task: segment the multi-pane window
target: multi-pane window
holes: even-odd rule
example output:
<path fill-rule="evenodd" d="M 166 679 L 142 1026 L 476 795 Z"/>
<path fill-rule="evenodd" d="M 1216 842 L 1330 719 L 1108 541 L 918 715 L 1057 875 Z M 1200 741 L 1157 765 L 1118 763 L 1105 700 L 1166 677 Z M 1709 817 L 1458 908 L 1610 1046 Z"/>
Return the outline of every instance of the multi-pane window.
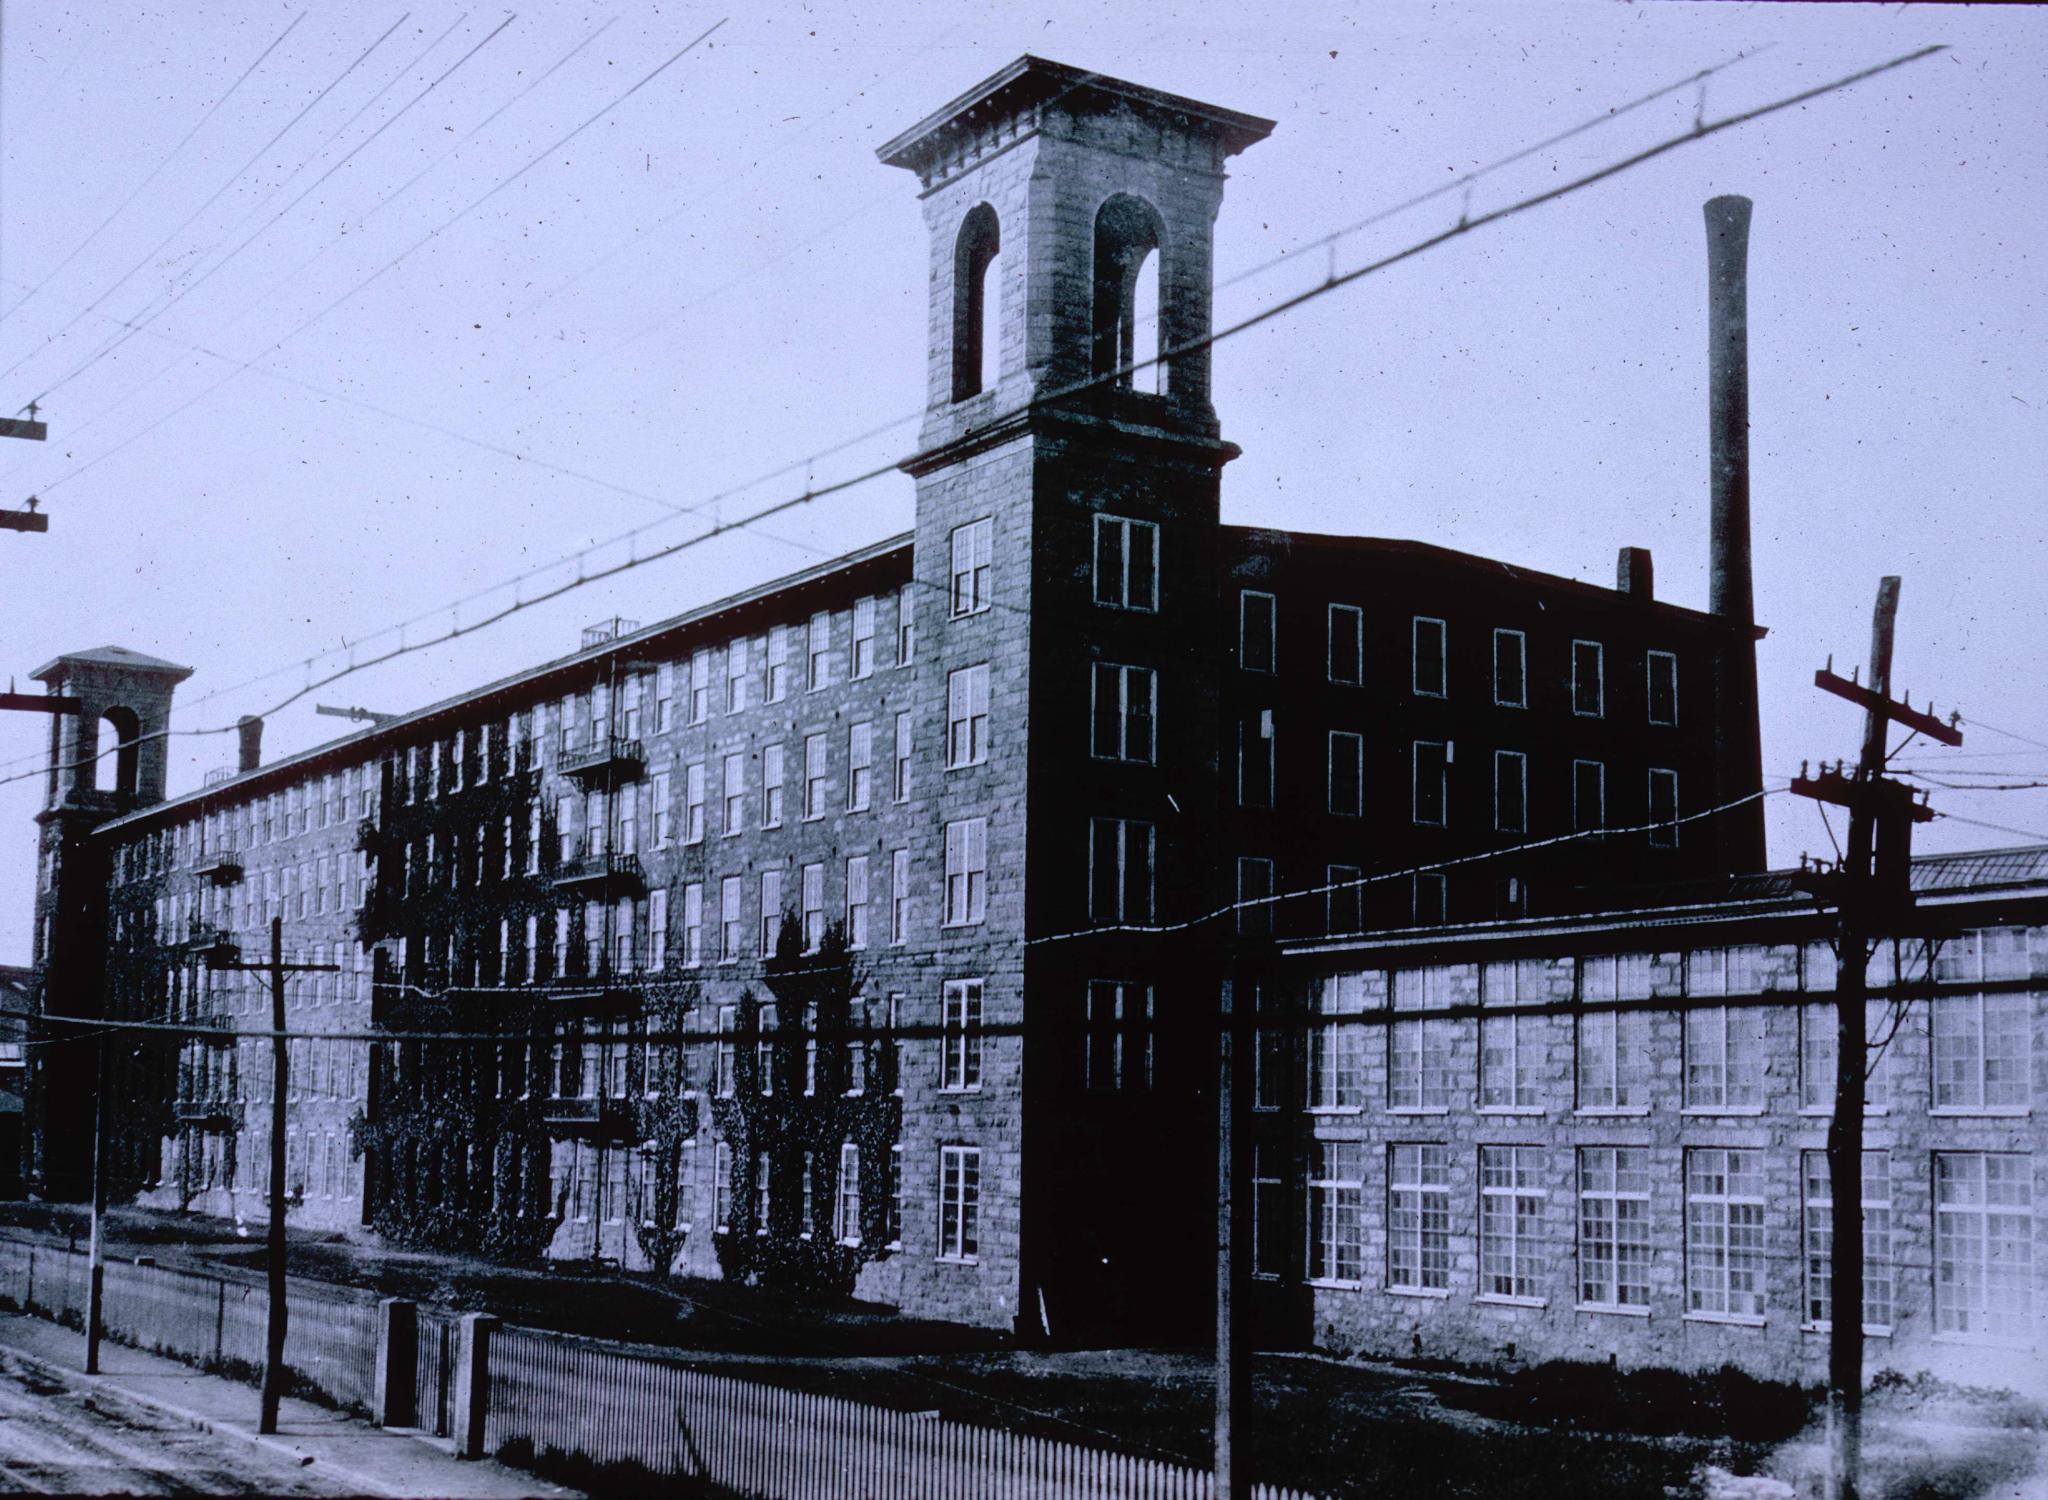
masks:
<path fill-rule="evenodd" d="M 1351 731 L 1331 730 L 1328 737 L 1327 798 L 1328 811 L 1335 816 L 1358 817 L 1363 813 L 1363 735 Z"/>
<path fill-rule="evenodd" d="M 1572 707 L 1575 715 L 1597 717 L 1604 715 L 1604 649 L 1601 643 L 1575 639 L 1571 649 L 1572 677 Z"/>
<path fill-rule="evenodd" d="M 855 681 L 872 675 L 875 663 L 876 600 L 872 595 L 856 599 L 853 607 L 849 670 L 849 677 Z"/>
<path fill-rule="evenodd" d="M 1253 1149 L 1252 1266 L 1253 1275 L 1263 1279 L 1277 1279 L 1285 1274 L 1287 1266 L 1287 1211 L 1289 1178 L 1285 1175 L 1283 1154 L 1274 1147 L 1256 1142 Z"/>
<path fill-rule="evenodd" d="M 651 783 L 651 795 L 655 848 L 669 847 L 673 837 L 671 798 L 671 774 L 665 771 L 654 774 Z"/>
<path fill-rule="evenodd" d="M 726 658 L 725 713 L 736 714 L 747 708 L 746 691 L 749 667 L 749 639 L 741 636 L 728 644 Z"/>
<path fill-rule="evenodd" d="M 1800 1109 L 1821 1114 L 1832 1110 L 1837 1083 L 1839 1028 L 1836 1005 L 1832 1002 L 1800 1006 Z M 1894 1063 L 1900 1043 L 1896 1033 L 1903 1024 L 1903 1014 L 1895 1002 L 1872 1000 L 1865 1003 L 1865 1109 L 1879 1112 L 1889 1107 Z"/>
<path fill-rule="evenodd" d="M 783 812 L 785 764 L 784 747 L 780 744 L 769 744 L 762 749 L 762 828 L 777 828 L 783 825 Z"/>
<path fill-rule="evenodd" d="M 1590 1004 L 1577 1018 L 1576 1062 L 1577 1106 L 1581 1111 L 1636 1111 L 1648 1109 L 1650 1078 L 1649 1016 L 1645 1010 L 1600 1008 L 1600 1002 L 1647 997 L 1650 993 L 1647 955 L 1603 955 L 1586 958 L 1583 965 L 1582 996 Z"/>
<path fill-rule="evenodd" d="M 770 703 L 780 702 L 787 696 L 789 681 L 790 626 L 779 624 L 771 627 L 767 637 L 764 688 L 764 701 Z"/>
<path fill-rule="evenodd" d="M 1238 722 L 1238 800 L 1241 807 L 1274 807 L 1277 755 L 1274 717 L 1272 709 L 1262 709 Z"/>
<path fill-rule="evenodd" d="M 1417 1291 L 1447 1291 L 1451 1260 L 1449 1149 L 1440 1143 L 1398 1143 L 1390 1146 L 1387 1197 L 1387 1283 L 1390 1289 Z"/>
<path fill-rule="evenodd" d="M 1673 848 L 1678 847 L 1680 834 L 1679 821 L 1678 775 L 1674 769 L 1652 768 L 1647 773 L 1648 787 L 1647 803 L 1649 828 L 1648 841 L 1652 847 Z"/>
<path fill-rule="evenodd" d="M 699 882 L 686 883 L 683 891 L 682 952 L 682 961 L 685 966 L 696 966 L 703 961 L 703 885 Z"/>
<path fill-rule="evenodd" d="M 1328 640 L 1327 649 L 1327 675 L 1330 682 L 1356 686 L 1362 682 L 1363 650 L 1363 611 L 1356 606 L 1332 603 L 1328 606 L 1327 617 Z"/>
<path fill-rule="evenodd" d="M 742 954 L 744 943 L 744 923 L 742 907 L 742 879 L 737 876 L 726 876 L 721 881 L 721 943 L 720 956 L 722 961 L 736 961 Z"/>
<path fill-rule="evenodd" d="M 1344 865 L 1331 865 L 1326 868 L 1325 891 L 1326 919 L 1325 930 L 1328 935 L 1341 935 L 1361 932 L 1363 927 L 1363 870 L 1359 867 Z"/>
<path fill-rule="evenodd" d="M 1422 826 L 1443 826 L 1447 825 L 1448 771 L 1452 752 L 1448 742 L 1416 741 L 1413 746 L 1413 822 Z"/>
<path fill-rule="evenodd" d="M 1239 934 L 1250 936 L 1270 936 L 1274 929 L 1274 868 L 1272 860 L 1264 857 L 1240 857 L 1237 861 L 1236 927 Z"/>
<path fill-rule="evenodd" d="M 900 945 L 908 941 L 911 914 L 910 851 L 905 848 L 891 851 L 890 894 L 890 941 L 892 945 Z"/>
<path fill-rule="evenodd" d="M 1479 1296 L 1486 1298 L 1524 1302 L 1541 1301 L 1544 1243 L 1546 1153 L 1540 1147 L 1505 1145 L 1480 1147 L 1480 1245 Z"/>
<path fill-rule="evenodd" d="M 1648 721 L 1655 725 L 1674 726 L 1678 721 L 1677 657 L 1672 653 L 1653 650 L 1646 655 L 1646 688 Z"/>
<path fill-rule="evenodd" d="M 840 1244 L 857 1245 L 861 1240 L 860 1157 L 858 1144 L 850 1140 L 841 1144 L 838 1174 L 834 1199 L 833 1236 Z"/>
<path fill-rule="evenodd" d="M 850 949 L 863 949 L 868 945 L 870 900 L 869 895 L 869 858 L 865 855 L 849 857 L 846 866 L 845 914 L 846 941 Z"/>
<path fill-rule="evenodd" d="M 657 888 L 649 893 L 646 904 L 647 920 L 647 967 L 658 971 L 666 966 L 668 951 L 668 889 Z"/>
<path fill-rule="evenodd" d="M 1388 1102 L 1390 1109 L 1439 1111 L 1451 1107 L 1455 1091 L 1452 1056 L 1458 1021 L 1424 1015 L 1411 1019 L 1395 1019 L 1388 1027 Z M 1393 978 L 1393 1007 L 1396 1017 L 1448 1008 L 1453 1002 L 1454 987 L 1462 985 L 1469 989 L 1475 976 L 1471 966 L 1438 966 L 1396 971 Z"/>
<path fill-rule="evenodd" d="M 1485 1012 L 1480 1021 L 1479 1100 L 1481 1109 L 1507 1111 L 1540 1111 L 1543 1044 L 1549 1025 L 1547 1018 L 1516 1014 L 1516 1007 L 1542 1003 L 1550 998 L 1551 964 L 1545 959 L 1487 963 L 1481 971 L 1481 1002 Z"/>
<path fill-rule="evenodd" d="M 1578 1152 L 1578 1194 L 1579 1304 L 1600 1309 L 1648 1308 L 1650 1292 L 1650 1152 L 1640 1147 L 1586 1147 Z"/>
<path fill-rule="evenodd" d="M 1526 637 L 1523 631 L 1503 628 L 1493 631 L 1493 701 L 1498 706 L 1527 707 Z"/>
<path fill-rule="evenodd" d="M 860 722 L 849 727 L 848 796 L 848 811 L 867 811 L 871 807 L 873 788 L 873 726 L 871 722 Z"/>
<path fill-rule="evenodd" d="M 1932 1104 L 1939 1111 L 2021 1112 L 2031 1103 L 2031 1013 L 2034 1001 L 2031 992 L 1999 992 L 1986 994 L 1937 996 L 1929 1001 L 1933 1081 Z"/>
<path fill-rule="evenodd" d="M 806 634 L 806 678 L 808 690 L 817 691 L 830 685 L 830 660 L 831 612 L 827 610 L 814 613 L 809 622 Z"/>
<path fill-rule="evenodd" d="M 1440 871 L 1423 871 L 1412 874 L 1410 884 L 1412 921 L 1415 926 L 1441 925 L 1448 920 L 1448 876 Z"/>
<path fill-rule="evenodd" d="M 1098 758 L 1153 764 L 1156 756 L 1155 731 L 1157 708 L 1157 674 L 1150 668 L 1096 662 L 1091 667 L 1091 752 Z"/>
<path fill-rule="evenodd" d="M 1581 759 L 1573 761 L 1573 832 L 1590 832 L 1602 829 L 1606 821 L 1605 796 L 1605 768 L 1603 762 Z"/>
<path fill-rule="evenodd" d="M 745 818 L 745 754 L 731 753 L 724 756 L 722 766 L 723 811 L 722 830 L 726 837 L 736 836 L 743 831 Z"/>
<path fill-rule="evenodd" d="M 703 840 L 705 829 L 705 765 L 701 762 L 693 762 L 685 767 L 685 785 L 683 843 L 691 845 L 698 844 Z"/>
<path fill-rule="evenodd" d="M 826 737 L 823 733 L 806 736 L 804 751 L 804 803 L 803 816 L 806 821 L 820 819 L 826 815 L 827 772 L 826 767 L 827 753 Z"/>
<path fill-rule="evenodd" d="M 951 536 L 951 614 L 957 617 L 983 612 L 991 606 L 990 578 L 992 550 L 992 518 L 984 518 L 953 529 Z"/>
<path fill-rule="evenodd" d="M 1241 590 L 1240 595 L 1239 663 L 1243 670 L 1270 674 L 1277 670 L 1277 602 L 1273 594 L 1252 590 Z"/>
<path fill-rule="evenodd" d="M 1687 1314 L 1745 1319 L 1762 1318 L 1766 1304 L 1763 1151 L 1754 1149 L 1691 1148 L 1685 1152 Z"/>
<path fill-rule="evenodd" d="M 1308 1193 L 1307 1276 L 1311 1282 L 1356 1286 L 1363 1281 L 1362 1215 L 1364 1146 L 1357 1142 L 1316 1141 L 1313 1147 L 1312 1170 L 1307 1182 Z"/>
<path fill-rule="evenodd" d="M 982 817 L 951 822 L 945 825 L 945 901 L 944 924 L 948 926 L 968 925 L 983 922 L 986 914 L 987 884 L 987 820 Z"/>
<path fill-rule="evenodd" d="M 987 759 L 989 728 L 989 665 L 984 663 L 952 671 L 948 677 L 947 765 L 949 769 L 984 763 Z"/>
<path fill-rule="evenodd" d="M 730 1228 L 732 1197 L 732 1159 L 730 1144 L 722 1139 L 715 1142 L 713 1154 L 714 1196 L 714 1227 L 716 1233 L 727 1233 Z"/>
<path fill-rule="evenodd" d="M 1083 1079 L 1090 1090 L 1149 1089 L 1152 1077 L 1152 987 L 1127 981 L 1091 980 L 1086 988 L 1083 1039 Z"/>
<path fill-rule="evenodd" d="M 1093 575 L 1093 596 L 1097 605 L 1154 612 L 1158 606 L 1159 534 L 1156 524 L 1099 514 L 1095 519 Z"/>
<path fill-rule="evenodd" d="M 694 652 L 690 665 L 689 723 L 702 724 L 709 719 L 711 707 L 712 656 L 709 647 Z"/>
<path fill-rule="evenodd" d="M 941 1148 L 939 1204 L 940 1208 L 939 1259 L 971 1263 L 978 1259 L 978 1240 L 980 1148 L 949 1145 Z"/>
<path fill-rule="evenodd" d="M 1935 1237 L 1935 1324 L 1936 1332 L 1996 1342 L 2031 1343 L 2033 1335 L 2033 1267 L 2032 1156 L 2018 1153 L 1936 1152 L 1934 1159 Z"/>
<path fill-rule="evenodd" d="M 902 803 L 909 799 L 911 788 L 912 718 L 908 710 L 896 714 L 894 721 L 894 741 L 892 795 L 895 802 Z"/>
<path fill-rule="evenodd" d="M 757 952 L 760 957 L 774 957 L 778 950 L 782 915 L 782 872 L 777 869 L 762 872 L 759 878 L 759 926 Z"/>
<path fill-rule="evenodd" d="M 1155 827 L 1148 821 L 1106 817 L 1091 818 L 1088 918 L 1096 923 L 1150 923 L 1154 912 Z"/>
<path fill-rule="evenodd" d="M 1411 684 L 1413 693 L 1418 696 L 1447 697 L 1446 622 L 1440 619 L 1428 617 L 1414 617 L 1412 624 L 1412 661 Z"/>
<path fill-rule="evenodd" d="M 906 584 L 895 596 L 897 609 L 896 662 L 897 667 L 906 667 L 912 664 L 915 658 L 916 621 L 915 604 L 915 585 Z"/>
<path fill-rule="evenodd" d="M 775 1090 L 777 1035 L 779 1031 L 779 1009 L 774 1003 L 760 1005 L 756 1013 L 757 1027 L 754 1049 L 754 1067 L 758 1091 L 763 1095 L 772 1095 Z M 765 1165 L 766 1157 L 764 1152 L 762 1159 Z"/>
<path fill-rule="evenodd" d="M 1523 752 L 1500 750 L 1494 754 L 1494 821 L 1496 831 L 1514 833 L 1527 832 L 1527 756 Z"/>
<path fill-rule="evenodd" d="M 1862 1214 L 1863 1248 L 1862 1320 L 1867 1330 L 1888 1331 L 1894 1316 L 1894 1270 L 1892 1248 L 1892 1193 L 1889 1152 L 1878 1150 L 1862 1153 Z M 1832 1179 L 1825 1151 L 1808 1151 L 1801 1153 L 1806 1324 L 1827 1327 L 1832 1317 L 1833 1256 Z"/>
<path fill-rule="evenodd" d="M 1752 1005 L 1743 1007 L 1709 1006 L 1687 1009 L 1684 1020 L 1684 1104 L 1686 1109 L 1716 1111 L 1754 1111 L 1762 1108 L 1765 1059 L 1765 1007 Z"/>
<path fill-rule="evenodd" d="M 801 922 L 804 950 L 808 954 L 819 951 L 823 940 L 825 924 L 824 867 L 818 863 L 811 863 L 801 867 Z"/>
<path fill-rule="evenodd" d="M 736 1087 L 737 1045 L 736 1037 L 737 1009 L 732 1005 L 720 1005 L 717 1010 L 717 1035 L 714 1063 L 714 1090 L 719 1097 L 733 1097 Z"/>
<path fill-rule="evenodd" d="M 981 1085 L 983 993 L 984 980 L 975 978 L 945 981 L 942 994 L 941 1089 L 948 1091 L 977 1090 Z"/>

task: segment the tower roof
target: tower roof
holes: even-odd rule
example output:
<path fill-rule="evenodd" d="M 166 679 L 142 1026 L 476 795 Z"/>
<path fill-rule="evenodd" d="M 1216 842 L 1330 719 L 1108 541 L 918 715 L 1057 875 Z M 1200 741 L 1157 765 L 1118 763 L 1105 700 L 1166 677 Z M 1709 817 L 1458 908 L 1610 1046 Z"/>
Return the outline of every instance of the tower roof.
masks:
<path fill-rule="evenodd" d="M 66 667 L 73 665 L 102 666 L 138 673 L 170 677 L 174 681 L 183 681 L 193 674 L 192 668 L 122 647 L 109 645 L 60 655 L 30 674 L 33 680 L 48 682 L 62 676 Z"/>
<path fill-rule="evenodd" d="M 879 148 L 877 154 L 882 163 L 922 172 L 958 138 L 984 128 L 989 122 L 1056 101 L 1072 112 L 1099 110 L 1119 102 L 1143 113 L 1176 117 L 1185 129 L 1214 138 L 1222 156 L 1230 156 L 1267 137 L 1275 122 L 1027 54 L 982 81 Z"/>

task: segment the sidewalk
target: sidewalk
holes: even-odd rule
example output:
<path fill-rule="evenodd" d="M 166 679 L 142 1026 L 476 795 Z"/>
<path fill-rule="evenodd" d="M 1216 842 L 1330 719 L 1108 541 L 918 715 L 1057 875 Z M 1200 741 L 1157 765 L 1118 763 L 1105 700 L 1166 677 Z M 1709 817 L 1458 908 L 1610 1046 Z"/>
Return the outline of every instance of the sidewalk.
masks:
<path fill-rule="evenodd" d="M 578 1500 L 577 1493 L 491 1461 L 457 1462 L 445 1444 L 412 1433 L 385 1429 L 304 1401 L 287 1398 L 281 1404 L 278 1435 L 257 1434 L 258 1394 L 254 1388 L 112 1342 L 102 1342 L 100 1376 L 83 1375 L 85 1336 L 38 1318 L 0 1312 L 0 1347 L 42 1368 L 52 1378 L 74 1388 L 103 1389 L 209 1432 L 246 1441 L 300 1464 L 327 1482 L 367 1494 L 394 1497 L 449 1497 L 453 1500 Z"/>

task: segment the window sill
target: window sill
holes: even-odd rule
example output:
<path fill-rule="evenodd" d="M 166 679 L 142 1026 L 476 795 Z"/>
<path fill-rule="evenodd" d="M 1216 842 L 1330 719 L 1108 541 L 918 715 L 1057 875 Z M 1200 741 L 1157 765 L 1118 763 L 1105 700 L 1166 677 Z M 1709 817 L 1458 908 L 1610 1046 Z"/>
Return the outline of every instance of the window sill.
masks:
<path fill-rule="evenodd" d="M 978 1267 L 978 1257 L 967 1257 L 940 1255 L 935 1258 L 938 1264 L 970 1268 Z"/>
<path fill-rule="evenodd" d="M 1479 1106 L 1477 1113 L 1482 1116 L 1530 1118 L 1540 1118 L 1547 1113 L 1546 1107 L 1539 1105 L 1495 1105 L 1497 1106 Z"/>
<path fill-rule="evenodd" d="M 1681 1316 L 1685 1322 L 1763 1329 L 1766 1325 L 1766 1317 L 1759 1315 L 1711 1313 L 1688 1311 Z"/>
<path fill-rule="evenodd" d="M 1890 1339 L 1894 1329 L 1889 1325 L 1871 1325 L 1865 1324 L 1862 1331 L 1865 1337 Z M 1824 1321 L 1801 1323 L 1800 1332 L 1810 1334 L 1825 1335 L 1831 1333 L 1831 1323 Z"/>
<path fill-rule="evenodd" d="M 1474 1301 L 1481 1304 L 1528 1309 L 1542 1309 L 1549 1305 L 1547 1298 L 1513 1296 L 1505 1294 L 1491 1294 L 1483 1293 L 1475 1295 Z"/>
<path fill-rule="evenodd" d="M 1322 1117 L 1353 1118 L 1363 1116 L 1364 1106 L 1322 1105 L 1309 1106 L 1306 1112 L 1312 1116 Z M 1264 1106 L 1269 1109 L 1275 1106 Z"/>
<path fill-rule="evenodd" d="M 2030 1106 L 1977 1107 L 1979 1108 L 1952 1107 L 1933 1107 L 1928 1110 L 1928 1118 L 1947 1119 L 2027 1119 L 2033 1114 Z"/>
<path fill-rule="evenodd" d="M 1632 1304 L 1620 1304 L 1614 1305 L 1577 1303 L 1573 1310 L 1583 1313 L 1620 1316 L 1647 1319 L 1652 1315 L 1649 1307 Z"/>
<path fill-rule="evenodd" d="M 1447 1116 L 1452 1112 L 1449 1106 L 1390 1106 L 1387 1111 L 1390 1116 L 1413 1118 L 1434 1118 Z"/>
<path fill-rule="evenodd" d="M 1969 1347 L 2029 1350 L 2035 1346 L 2026 1338 L 2003 1338 L 1995 1336 L 1952 1332 L 1936 1332 L 1931 1335 L 1932 1342 Z"/>
<path fill-rule="evenodd" d="M 1361 1290 L 1363 1285 L 1362 1281 L 1310 1277 L 1305 1279 L 1304 1284 L 1314 1289 L 1356 1291 Z"/>
<path fill-rule="evenodd" d="M 1438 1288 L 1395 1286 L 1388 1286 L 1383 1289 L 1385 1294 L 1389 1296 L 1427 1300 L 1448 1300 L 1452 1294 L 1448 1288 Z"/>
<path fill-rule="evenodd" d="M 1652 1108 L 1647 1105 L 1636 1106 L 1580 1107 L 1574 1110 L 1574 1114 L 1580 1118 L 1603 1119 L 1640 1119 L 1649 1117 Z"/>
<path fill-rule="evenodd" d="M 1711 1118 L 1756 1119 L 1765 1115 L 1766 1111 L 1764 1105 L 1735 1107 L 1708 1107 L 1702 1106 L 1686 1107 L 1681 1110 L 1681 1115 L 1688 1118 Z"/>
<path fill-rule="evenodd" d="M 1800 1107 L 1798 1112 L 1801 1117 L 1826 1119 L 1831 1117 L 1833 1112 L 1831 1106 L 1815 1106 L 1809 1105 Z M 1866 1105 L 1864 1111 L 1865 1118 L 1882 1118 L 1888 1116 L 1890 1112 L 1889 1105 Z"/>

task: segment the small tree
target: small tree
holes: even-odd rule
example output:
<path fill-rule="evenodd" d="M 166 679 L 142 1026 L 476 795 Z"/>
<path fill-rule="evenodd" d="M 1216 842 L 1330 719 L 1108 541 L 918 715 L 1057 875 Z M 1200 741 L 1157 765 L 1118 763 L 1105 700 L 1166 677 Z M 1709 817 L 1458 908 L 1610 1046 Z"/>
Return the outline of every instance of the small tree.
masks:
<path fill-rule="evenodd" d="M 683 1046 L 679 1040 L 696 1008 L 700 990 L 693 977 L 660 975 L 649 980 L 644 990 L 643 1018 L 653 1035 L 668 1034 L 672 1040 L 650 1046 L 645 1066 L 658 1070 L 646 1083 L 638 1118 L 646 1168 L 653 1180 L 642 1188 L 651 1201 L 651 1212 L 643 1212 L 634 1229 L 640 1249 L 657 1276 L 672 1275 L 686 1239 L 679 1222 L 682 1190 L 680 1172 L 684 1146 L 698 1134 L 697 1100 L 684 1097 L 686 1078 Z"/>

